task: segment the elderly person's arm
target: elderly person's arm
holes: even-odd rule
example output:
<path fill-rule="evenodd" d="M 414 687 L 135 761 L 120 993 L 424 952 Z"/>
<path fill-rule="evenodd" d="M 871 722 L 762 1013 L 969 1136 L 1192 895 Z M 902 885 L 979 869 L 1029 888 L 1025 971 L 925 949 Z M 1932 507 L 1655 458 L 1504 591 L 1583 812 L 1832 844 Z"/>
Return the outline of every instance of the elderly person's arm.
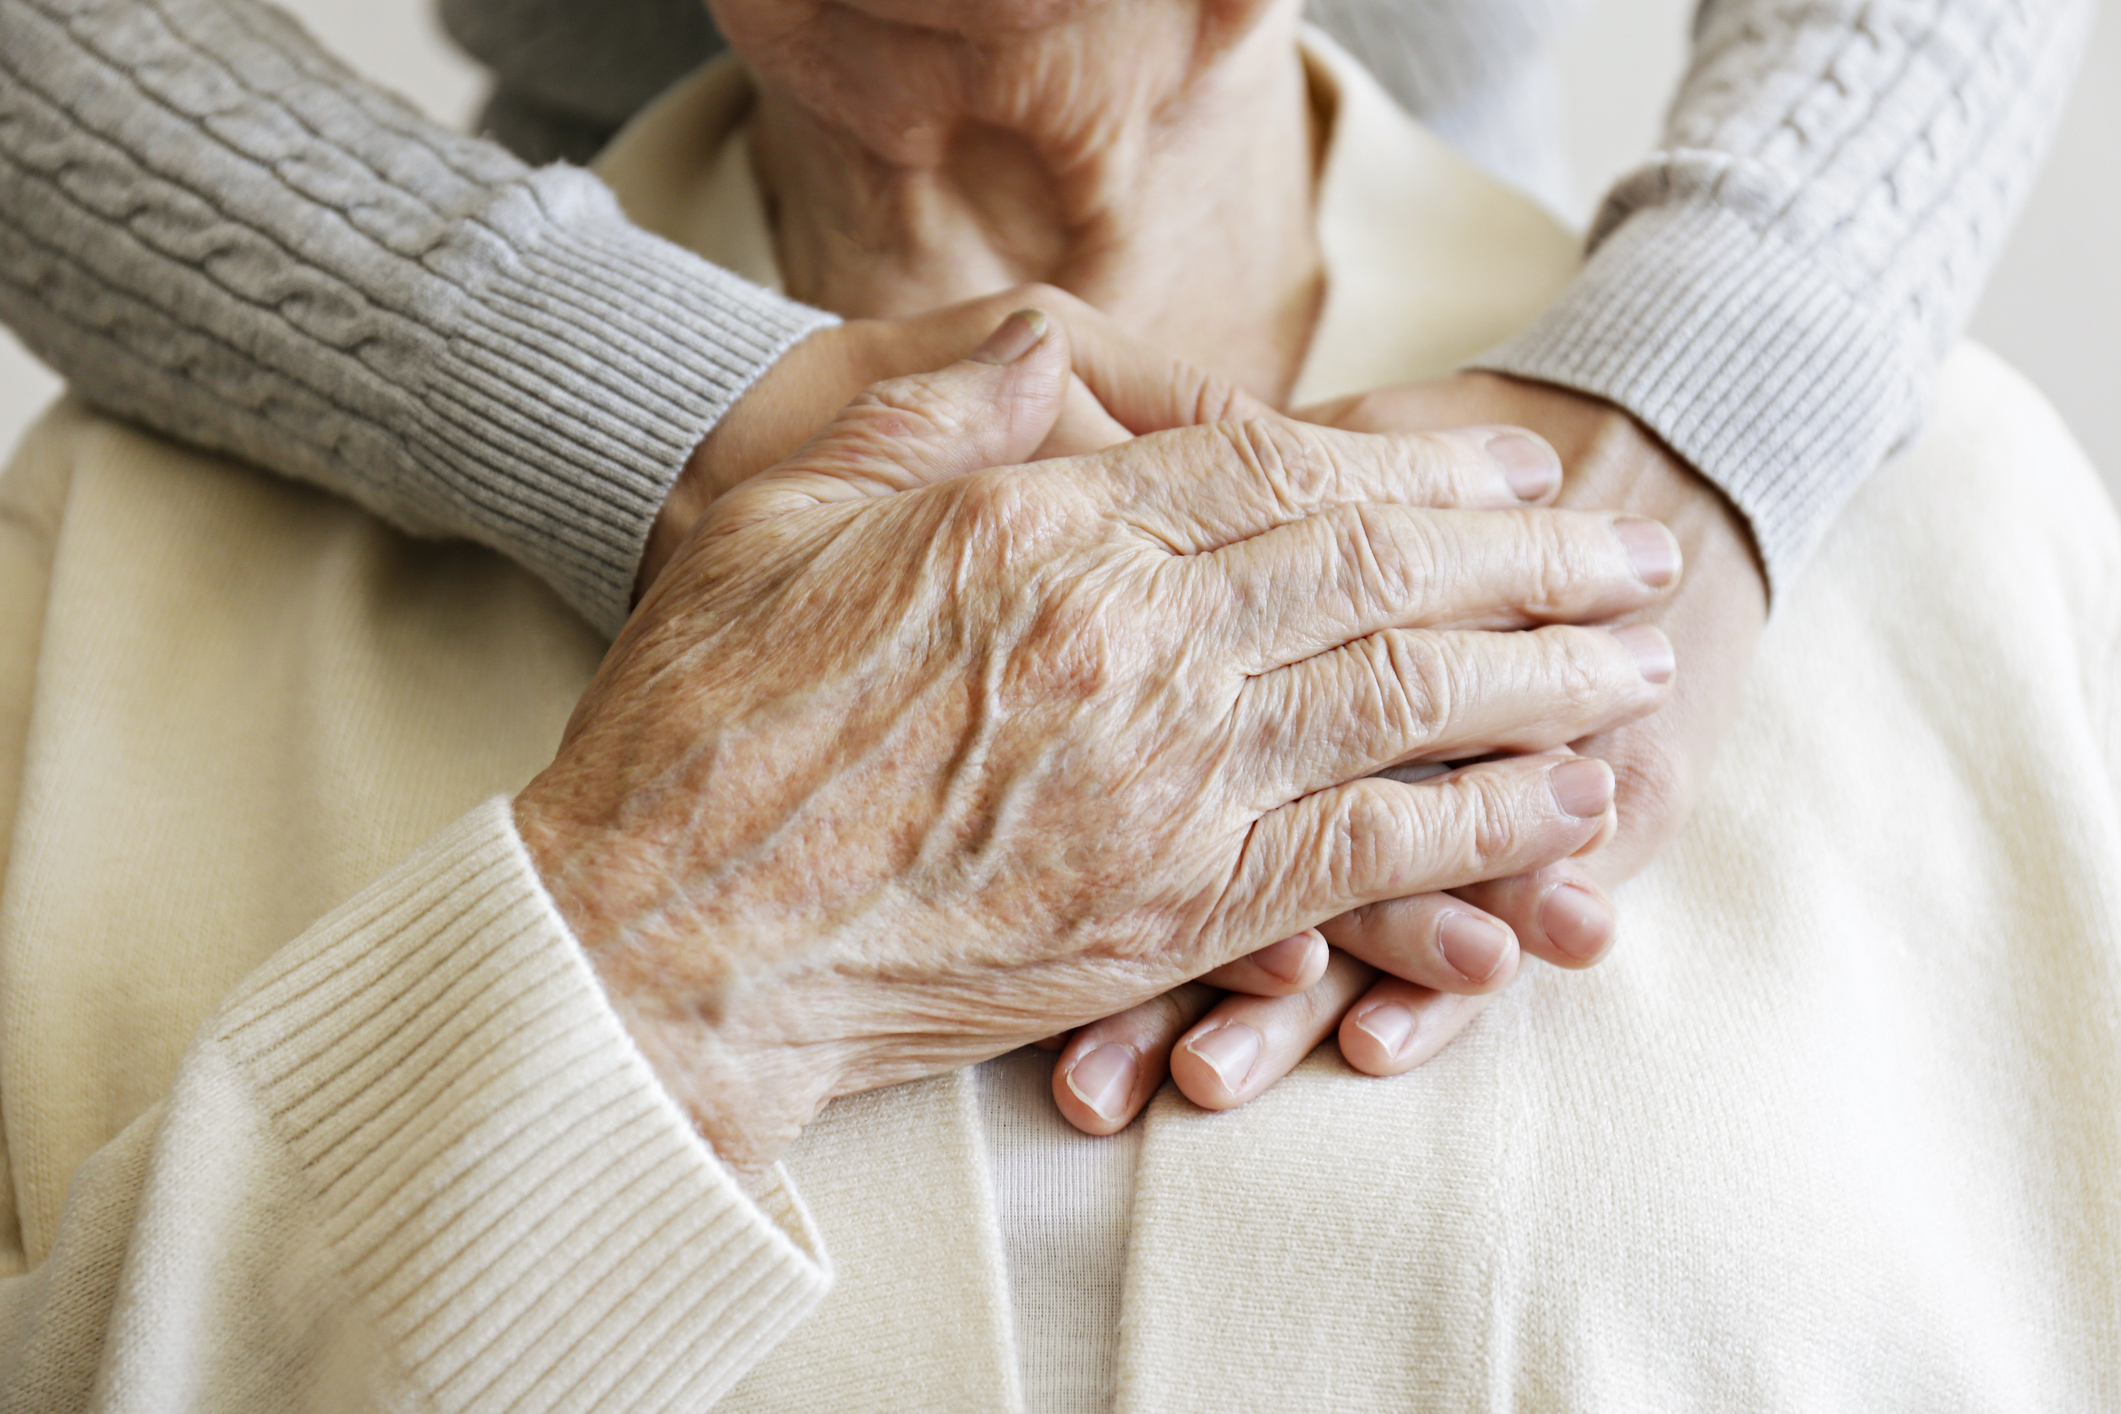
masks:
<path fill-rule="evenodd" d="M 1068 384 L 1066 340 L 1016 318 L 974 362 L 873 391 L 803 456 L 723 500 L 673 562 L 583 698 L 554 763 L 513 801 L 485 804 L 249 975 L 198 1036 L 167 1098 L 79 1168 L 56 1230 L 13 1225 L 0 1301 L 0 1404 L 49 1409 L 703 1407 L 759 1359 L 823 1294 L 830 1272 L 795 1195 L 765 1168 L 827 1099 L 956 1067 L 1157 993 L 1355 903 L 1551 862 L 1610 827 L 1610 773 L 1594 761 L 1517 757 L 1414 786 L 1362 778 L 1396 761 L 1545 745 L 1654 709 L 1665 696 L 1613 632 L 1581 625 L 1651 603 L 1617 516 L 1526 510 L 1482 436 L 1363 438 L 1277 423 L 1173 431 L 1086 457 L 1013 468 L 1047 437 Z M 18 465 L 0 565 L 29 606 L 65 503 Z"/>

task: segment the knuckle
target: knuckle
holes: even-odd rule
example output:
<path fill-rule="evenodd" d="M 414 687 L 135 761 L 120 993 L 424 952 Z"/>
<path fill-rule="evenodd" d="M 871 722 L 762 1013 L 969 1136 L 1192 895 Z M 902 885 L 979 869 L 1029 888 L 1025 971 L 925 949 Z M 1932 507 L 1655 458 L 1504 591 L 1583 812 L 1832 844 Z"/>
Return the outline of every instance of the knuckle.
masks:
<path fill-rule="evenodd" d="M 1037 596 L 1018 654 L 1012 659 L 1009 683 L 1013 696 L 1032 703 L 1080 703 L 1105 694 L 1121 681 L 1121 639 L 1111 611 L 1113 591 L 1103 576 L 1092 574 L 1050 594 Z"/>
<path fill-rule="evenodd" d="M 1051 568 L 1068 557 L 1061 547 L 1069 522 L 1067 502 L 1054 475 L 1003 468 L 968 473 L 932 486 L 928 492 L 945 498 L 945 509 L 927 555 L 950 577 L 954 602 L 964 603 L 1034 593 Z"/>
<path fill-rule="evenodd" d="M 1518 515 L 1525 528 L 1531 571 L 1528 600 L 1521 606 L 1530 617 L 1548 619 L 1563 617 L 1577 598 L 1582 582 L 1579 529 L 1568 514 L 1526 510 Z"/>
<path fill-rule="evenodd" d="M 1540 630 L 1537 637 L 1548 641 L 1548 668 L 1553 692 L 1564 706 L 1579 714 L 1599 711 L 1614 697 L 1621 681 L 1615 674 L 1615 655 L 1609 645 L 1598 642 L 1611 637 L 1602 630 L 1561 627 Z"/>
<path fill-rule="evenodd" d="M 1394 631 L 1372 636 L 1365 660 L 1371 667 L 1378 723 L 1394 731 L 1404 750 L 1422 749 L 1442 735 L 1458 715 L 1456 675 L 1447 652 L 1428 635 Z"/>
<path fill-rule="evenodd" d="M 1267 486 L 1287 514 L 1299 514 L 1318 503 L 1335 478 L 1335 463 L 1321 438 L 1284 418 L 1245 417 L 1218 423 L 1240 461 Z"/>
<path fill-rule="evenodd" d="M 1362 506 L 1344 505 L 1334 507 L 1323 513 L 1331 527 L 1337 544 L 1339 577 L 1344 589 L 1344 596 L 1351 608 L 1358 610 L 1385 601 L 1387 594 L 1374 525 Z"/>
<path fill-rule="evenodd" d="M 1233 383 L 1188 363 L 1181 365 L 1180 375 L 1194 380 L 1190 401 L 1190 422 L 1197 425 L 1222 423 L 1243 418 L 1256 404 Z"/>
<path fill-rule="evenodd" d="M 1033 517 L 1033 499 L 1027 492 L 1024 478 L 998 471 L 974 472 L 949 483 L 960 516 L 986 536 L 1006 536 Z"/>
<path fill-rule="evenodd" d="M 1475 771 L 1460 777 L 1458 799 L 1463 851 L 1470 868 L 1484 875 L 1514 856 L 1520 835 L 1514 792 L 1498 773 Z"/>
<path fill-rule="evenodd" d="M 882 433 L 893 438 L 915 438 L 931 435 L 951 436 L 963 432 L 965 424 L 954 399 L 931 372 L 902 375 L 872 384 L 850 404 L 849 412 Z"/>
<path fill-rule="evenodd" d="M 1446 555 L 1439 526 L 1431 519 L 1406 514 L 1394 508 L 1362 503 L 1341 503 L 1319 513 L 1329 517 L 1339 540 L 1343 572 L 1351 603 L 1363 611 L 1375 610 L 1395 614 L 1419 614 L 1427 611 L 1431 587 L 1437 582 L 1436 569 Z"/>
<path fill-rule="evenodd" d="M 1372 895 L 1398 881 L 1405 861 L 1418 855 L 1412 846 L 1419 842 L 1404 807 L 1404 790 L 1381 782 L 1351 792 L 1344 808 L 1333 812 L 1328 822 L 1320 862 L 1334 888 L 1344 897 Z"/>
<path fill-rule="evenodd" d="M 1480 486 L 1487 458 L 1473 450 L 1462 434 L 1425 432 L 1396 433 L 1391 440 L 1398 455 L 1399 471 L 1409 484 L 1408 490 L 1423 504 L 1440 507 L 1464 504 Z"/>

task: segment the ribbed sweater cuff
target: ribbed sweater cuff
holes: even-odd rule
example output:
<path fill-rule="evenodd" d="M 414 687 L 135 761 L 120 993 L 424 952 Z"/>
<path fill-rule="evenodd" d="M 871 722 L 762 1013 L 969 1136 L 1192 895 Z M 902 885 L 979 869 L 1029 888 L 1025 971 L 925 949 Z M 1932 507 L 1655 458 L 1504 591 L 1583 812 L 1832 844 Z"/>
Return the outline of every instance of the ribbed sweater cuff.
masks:
<path fill-rule="evenodd" d="M 412 1380 L 437 1407 L 456 1409 L 698 1409 L 713 1401 L 817 1303 L 831 1279 L 819 1242 L 793 1192 L 777 1181 L 757 1202 L 745 1195 L 662 1090 L 619 1022 L 535 875 L 504 799 L 484 804 L 277 957 L 224 1012 L 218 1028 L 305 1174 L 327 1249 Z"/>
<path fill-rule="evenodd" d="M 557 589 L 599 629 L 611 635 L 624 623 L 648 532 L 686 458 L 725 412 L 794 342 L 837 319 L 756 286 L 629 224 L 598 179 L 577 169 L 554 166 L 503 191 L 474 217 L 495 239 L 468 242 L 435 259 L 468 295 L 452 312 L 442 357 L 424 375 L 423 454 L 468 475 L 462 509 L 476 522 L 475 537 L 499 547 Z"/>
<path fill-rule="evenodd" d="M 1879 310 L 1867 307 L 1815 257 L 1719 206 L 1674 204 L 1634 212 L 1605 239 L 1564 297 L 1526 331 L 1475 361 L 1476 366 L 1585 391 L 1626 408 L 1725 492 L 1749 520 L 1773 589 L 1786 583 L 1832 519 L 1918 413 L 1919 373 L 1931 360 Z"/>

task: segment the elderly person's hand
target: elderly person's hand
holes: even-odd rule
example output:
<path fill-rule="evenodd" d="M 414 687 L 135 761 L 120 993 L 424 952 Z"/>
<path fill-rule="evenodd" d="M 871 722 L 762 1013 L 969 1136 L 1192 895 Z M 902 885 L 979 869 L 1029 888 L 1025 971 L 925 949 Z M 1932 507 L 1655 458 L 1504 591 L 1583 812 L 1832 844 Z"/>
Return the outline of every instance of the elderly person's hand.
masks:
<path fill-rule="evenodd" d="M 645 592 L 712 501 L 795 451 L 863 390 L 880 381 L 925 373 L 967 356 L 1012 310 L 1044 309 L 1068 327 L 1075 376 L 1041 455 L 1056 456 L 1095 450 L 1134 433 L 1163 430 L 1265 409 L 1235 389 L 1124 334 L 1107 315 L 1052 285 L 1022 284 L 994 294 L 907 316 L 848 320 L 809 335 L 786 352 L 733 406 L 690 456 L 650 531 L 636 586 Z"/>
<path fill-rule="evenodd" d="M 1204 1107 L 1227 1108 L 1257 1096 L 1330 1035 L 1354 1068 L 1378 1075 L 1398 1074 L 1427 1060 L 1457 1035 L 1515 975 L 1518 955 L 1501 931 L 1505 924 L 1526 952 L 1561 966 L 1584 966 L 1598 959 L 1612 940 L 1614 916 L 1603 892 L 1642 869 L 1679 829 L 1732 717 L 1766 614 L 1765 582 L 1746 526 L 1724 497 L 1625 412 L 1601 400 L 1551 386 L 1485 373 L 1467 373 L 1429 383 L 1379 391 L 1303 413 L 1330 425 L 1373 433 L 1504 422 L 1537 431 L 1560 452 L 1567 473 L 1558 504 L 1652 516 L 1675 532 L 1688 569 L 1676 591 L 1629 617 L 1662 630 L 1688 668 L 1659 712 L 1574 744 L 1577 751 L 1608 761 L 1616 772 L 1617 831 L 1593 852 L 1522 875 L 1364 907 L 1325 924 L 1315 937 L 1277 946 L 1316 969 L 1318 945 L 1328 941 L 1361 951 L 1335 950 L 1316 984 L 1285 998 L 1228 996 L 1198 985 L 1074 1033 L 1057 1061 L 1054 1094 L 1072 1123 L 1096 1134 L 1122 1127 L 1146 1103 L 1166 1065 L 1183 1093 Z M 1496 959 L 1487 976 L 1450 975 L 1452 933 L 1472 937 L 1473 968 Z M 1109 1078 L 1131 1067 L 1123 1092 Z M 1364 959 L 1387 961 L 1391 974 L 1381 974 Z"/>
<path fill-rule="evenodd" d="M 1608 760 L 1617 773 L 1620 817 L 1614 841 L 1582 863 L 1604 885 L 1618 884 L 1647 865 L 1680 828 L 1734 715 L 1768 610 L 1764 575 L 1747 524 L 1726 498 L 1628 413 L 1608 402 L 1560 387 L 1485 372 L 1469 372 L 1432 382 L 1376 392 L 1303 414 L 1332 426 L 1370 432 L 1433 430 L 1474 423 L 1504 422 L 1538 431 L 1559 453 L 1567 472 L 1556 504 L 1572 508 L 1620 511 L 1655 519 L 1673 531 L 1683 550 L 1688 573 L 1675 593 L 1629 616 L 1629 620 L 1657 625 L 1669 638 L 1688 669 L 1664 710 L 1577 746 Z"/>
<path fill-rule="evenodd" d="M 1415 785 L 1363 778 L 1393 762 L 1550 747 L 1652 711 L 1666 695 L 1612 632 L 1563 623 L 1520 634 L 1482 630 L 1611 617 L 1654 604 L 1611 514 L 1431 508 L 1517 506 L 1490 433 L 1368 437 L 1282 423 L 1220 424 L 1144 437 L 1083 458 L 1014 467 L 1047 437 L 1068 379 L 1066 338 L 1021 317 L 1006 324 L 977 361 L 872 389 L 797 457 L 719 501 L 647 596 L 580 703 L 555 762 L 518 795 L 515 814 L 534 861 L 645 1052 L 727 1162 L 749 1171 L 770 1162 L 828 1099 L 969 1063 L 1152 997 L 1272 941 L 1369 902 L 1532 869 L 1566 857 L 1609 826 L 1610 773 L 1598 762 L 1518 756 Z"/>

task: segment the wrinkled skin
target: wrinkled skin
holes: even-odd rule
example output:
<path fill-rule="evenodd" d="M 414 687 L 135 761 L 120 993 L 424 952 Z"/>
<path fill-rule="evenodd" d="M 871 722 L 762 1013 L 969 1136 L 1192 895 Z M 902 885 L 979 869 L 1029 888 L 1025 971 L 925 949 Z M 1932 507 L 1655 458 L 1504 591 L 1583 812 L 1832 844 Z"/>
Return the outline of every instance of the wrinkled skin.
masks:
<path fill-rule="evenodd" d="M 1668 523 L 1679 537 L 1688 572 L 1674 593 L 1635 617 L 1664 629 L 1684 664 L 1669 709 L 1576 746 L 1613 764 L 1619 783 L 1617 825 L 1610 845 L 1531 874 L 1364 907 L 1220 968 L 1202 980 L 1067 1037 L 1055 1071 L 1055 1099 L 1070 1122 L 1090 1133 L 1110 1133 L 1133 1119 L 1169 1073 L 1196 1104 L 1225 1109 L 1255 1097 L 1329 1036 L 1352 1067 L 1379 1076 L 1409 1071 L 1442 1050 L 1518 972 L 1523 954 L 1562 967 L 1590 966 L 1615 940 L 1617 918 L 1605 892 L 1643 868 L 1678 830 L 1727 727 L 1765 615 L 1764 581 L 1741 517 L 1717 491 L 1619 408 L 1579 393 L 1492 374 L 1468 373 L 1305 409 L 1304 417 L 1354 430 L 1388 431 L 1515 423 L 1541 432 L 1566 464 L 1559 505 L 1632 511 Z M 1005 311 L 1032 304 L 1064 313 L 1076 377 L 1040 456 L 1094 450 L 1133 433 L 1267 414 L 1264 406 L 1227 383 L 1138 344 L 1090 306 L 1051 286 L 1020 286 L 996 295 L 905 318 L 854 320 L 799 343 L 701 446 L 659 520 L 643 576 L 650 579 L 714 498 L 787 454 L 862 386 L 966 353 Z M 1451 918 L 1482 921 L 1500 938 L 1490 972 L 1471 976 L 1452 967 L 1440 935 Z M 1188 1044 L 1236 1022 L 1260 1037 L 1238 1075 L 1228 1076 Z M 1074 1072 L 1085 1056 L 1117 1046 L 1078 1081 Z M 1569 909 L 1548 912 L 1558 890 Z"/>
<path fill-rule="evenodd" d="M 1537 431 L 1559 451 L 1567 472 L 1557 504 L 1653 516 L 1673 530 L 1683 548 L 1687 574 L 1673 593 L 1630 617 L 1663 630 L 1684 668 L 1667 706 L 1655 714 L 1574 743 L 1574 749 L 1610 762 L 1617 778 L 1617 830 L 1597 851 L 1519 876 L 1365 907 L 1331 921 L 1309 938 L 1284 944 L 1291 984 L 1279 998 L 1268 980 L 1242 973 L 1244 995 L 1219 996 L 1206 986 L 1184 989 L 1068 1036 L 1055 1070 L 1055 1100 L 1073 1124 L 1095 1134 L 1122 1128 L 1152 1096 L 1166 1069 L 1187 1097 L 1208 1108 L 1229 1108 L 1254 1098 L 1330 1036 L 1351 1066 L 1376 1076 L 1403 1073 L 1432 1057 L 1465 1028 L 1518 971 L 1514 947 L 1485 979 L 1453 974 L 1437 938 L 1443 917 L 1472 915 L 1508 928 L 1524 951 L 1557 966 L 1585 966 L 1602 956 L 1614 938 L 1614 917 L 1604 893 L 1644 868 L 1680 829 L 1734 714 L 1767 609 L 1764 578 L 1743 520 L 1723 496 L 1632 418 L 1609 403 L 1564 389 L 1487 373 L 1467 373 L 1434 382 L 1376 392 L 1303 413 L 1329 425 L 1369 431 L 1429 429 L 1472 423 L 1509 423 Z M 1574 888 L 1591 901 L 1552 926 L 1544 906 L 1558 890 Z M 1077 1068 L 1103 1051 L 1085 1075 Z"/>
<path fill-rule="evenodd" d="M 909 315 L 850 320 L 806 336 L 772 365 L 700 443 L 682 471 L 651 530 L 638 576 L 637 595 L 651 585 L 715 499 L 792 454 L 852 400 L 875 383 L 926 373 L 968 356 L 1009 313 L 1030 307 L 1046 311 L 1067 328 L 1073 376 L 1052 430 L 1036 454 L 1049 457 L 1093 451 L 1138 433 L 1261 415 L 1268 409 L 1227 383 L 1137 342 L 1091 305 L 1052 285 L 1022 284 L 992 294 Z"/>
<path fill-rule="evenodd" d="M 1468 372 L 1434 382 L 1381 391 L 1302 414 L 1329 425 L 1368 432 L 1401 432 L 1500 422 L 1537 431 L 1559 452 L 1565 472 L 1557 506 L 1625 512 L 1658 520 L 1677 536 L 1688 569 L 1675 593 L 1629 617 L 1662 629 L 1687 669 L 1666 709 L 1616 731 L 1589 738 L 1577 748 L 1608 760 L 1617 773 L 1622 813 L 1614 839 L 1583 865 L 1591 877 L 1612 886 L 1643 869 L 1677 833 L 1733 719 L 1767 614 L 1766 578 L 1744 518 L 1717 489 L 1632 417 L 1612 404 L 1566 389 L 1490 373 Z"/>
<path fill-rule="evenodd" d="M 555 762 L 516 798 L 516 821 L 547 886 L 652 1063 L 726 1161 L 745 1171 L 770 1163 L 829 1098 L 951 1069 L 1130 1006 L 1354 906 L 1550 865 L 1610 829 L 1610 775 L 1600 763 L 1552 757 L 1499 760 L 1414 786 L 1364 777 L 1393 762 L 1546 749 L 1652 712 L 1667 696 L 1623 637 L 1584 624 L 1648 608 L 1665 592 L 1641 578 L 1622 517 L 1519 508 L 1490 433 L 1368 437 L 1267 419 L 1162 432 L 1086 456 L 1018 467 L 1049 436 L 1070 382 L 1066 336 L 1008 323 L 979 359 L 871 390 L 800 454 L 717 501 L 651 589 L 580 703 Z"/>

